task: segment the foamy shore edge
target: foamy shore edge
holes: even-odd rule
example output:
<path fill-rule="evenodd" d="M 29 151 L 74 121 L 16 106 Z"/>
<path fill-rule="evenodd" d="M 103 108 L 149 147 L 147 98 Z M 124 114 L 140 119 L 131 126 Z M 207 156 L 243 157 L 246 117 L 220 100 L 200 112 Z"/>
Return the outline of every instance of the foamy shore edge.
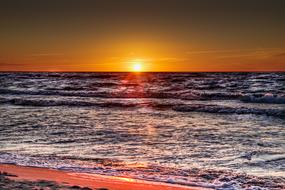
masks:
<path fill-rule="evenodd" d="M 21 166 L 10 164 L 0 164 L 0 170 L 1 174 L 0 183 L 0 189 L 11 189 L 16 187 L 21 190 L 21 185 L 31 187 L 35 189 L 43 187 L 52 187 L 52 185 L 54 189 L 81 189 L 88 190 L 86 189 L 111 190 L 162 190 L 160 189 L 169 190 L 206 190 L 206 188 L 184 186 L 164 183 L 157 182 L 153 182 L 122 177 L 106 176 L 94 174 L 78 173 L 63 171 L 52 169 L 33 167 Z"/>

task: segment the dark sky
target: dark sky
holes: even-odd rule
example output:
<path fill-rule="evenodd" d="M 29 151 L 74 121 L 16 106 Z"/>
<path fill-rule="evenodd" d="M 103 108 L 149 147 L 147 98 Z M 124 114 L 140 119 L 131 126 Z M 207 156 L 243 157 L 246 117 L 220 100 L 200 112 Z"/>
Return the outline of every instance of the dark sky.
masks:
<path fill-rule="evenodd" d="M 94 71 L 113 70 L 117 71 L 128 70 L 130 62 L 139 59 L 144 64 L 145 70 L 162 71 L 203 71 L 208 70 L 212 71 L 267 70 L 285 70 L 285 0 L 280 0 L 0 0 L 0 70 L 25 70 Z"/>

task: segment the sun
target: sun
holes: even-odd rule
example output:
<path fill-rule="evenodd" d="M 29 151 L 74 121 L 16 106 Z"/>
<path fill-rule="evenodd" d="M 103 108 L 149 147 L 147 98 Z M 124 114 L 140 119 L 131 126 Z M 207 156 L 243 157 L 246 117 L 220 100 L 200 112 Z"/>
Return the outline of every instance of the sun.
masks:
<path fill-rule="evenodd" d="M 138 63 L 135 63 L 133 66 L 133 71 L 138 72 L 142 71 L 142 64 Z"/>
<path fill-rule="evenodd" d="M 132 71 L 135 72 L 142 72 L 143 70 L 143 61 L 138 59 L 136 60 L 131 61 L 132 65 Z"/>

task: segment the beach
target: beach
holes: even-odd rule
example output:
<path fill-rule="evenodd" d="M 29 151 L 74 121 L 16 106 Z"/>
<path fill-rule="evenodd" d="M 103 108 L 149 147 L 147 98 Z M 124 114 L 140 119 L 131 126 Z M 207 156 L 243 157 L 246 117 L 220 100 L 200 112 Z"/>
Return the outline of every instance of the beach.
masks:
<path fill-rule="evenodd" d="M 128 178 L 107 176 L 91 174 L 87 174 L 61 171 L 49 169 L 32 167 L 27 167 L 12 165 L 5 164 L 1 164 L 0 167 L 1 174 L 0 175 L 0 190 L 19 189 L 68 189 L 89 190 L 93 189 L 104 190 L 137 190 L 141 189 L 146 190 L 159 190 L 163 189 L 168 190 L 206 190 L 206 188 L 186 187 L 171 184 L 152 182 Z"/>

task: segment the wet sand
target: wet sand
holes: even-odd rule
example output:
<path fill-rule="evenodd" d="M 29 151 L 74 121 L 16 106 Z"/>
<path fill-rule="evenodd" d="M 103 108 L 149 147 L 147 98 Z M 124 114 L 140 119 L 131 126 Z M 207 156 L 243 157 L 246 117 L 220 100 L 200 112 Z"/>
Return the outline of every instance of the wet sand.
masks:
<path fill-rule="evenodd" d="M 202 190 L 203 188 L 190 187 L 186 187 L 182 186 L 163 183 L 151 182 L 120 177 L 105 176 L 92 174 L 73 173 L 69 172 L 55 170 L 42 168 L 28 167 L 19 166 L 7 164 L 0 164 L 0 189 L 6 190 L 11 189 L 61 189 L 59 190 L 68 189 L 75 189 L 88 190 L 92 189 L 99 190 L 160 190 Z"/>

